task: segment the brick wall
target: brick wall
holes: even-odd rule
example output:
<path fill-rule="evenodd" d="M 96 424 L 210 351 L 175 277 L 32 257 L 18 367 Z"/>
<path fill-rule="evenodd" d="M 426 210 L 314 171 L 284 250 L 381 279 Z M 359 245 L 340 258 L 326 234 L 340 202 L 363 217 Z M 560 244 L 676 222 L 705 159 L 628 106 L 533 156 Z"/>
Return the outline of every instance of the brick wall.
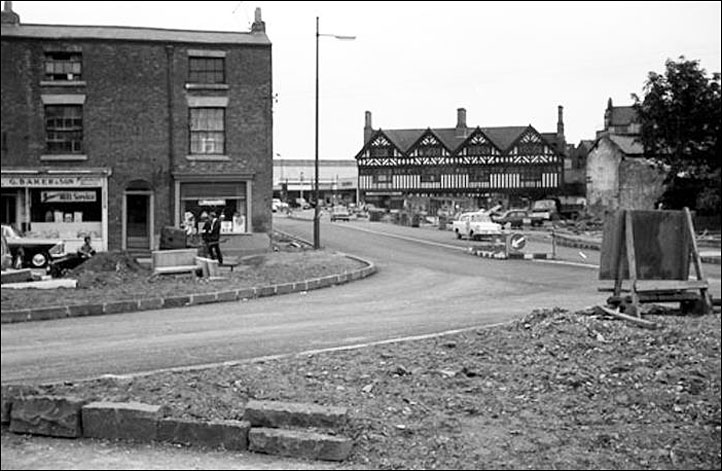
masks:
<path fill-rule="evenodd" d="M 62 41 L 10 38 L 2 38 L 2 167 L 36 167 L 71 168 L 112 167 L 108 191 L 109 249 L 119 249 L 122 244 L 122 210 L 123 192 L 132 180 L 145 180 L 155 192 L 155 236 L 164 225 L 172 225 L 174 221 L 173 173 L 177 171 L 201 175 L 253 174 L 252 227 L 254 232 L 265 232 L 271 229 L 270 208 L 272 184 L 271 49 L 265 46 L 213 45 L 204 48 L 227 51 L 226 68 L 228 91 L 186 91 L 185 86 L 187 75 L 187 50 L 202 48 L 196 45 L 174 45 L 169 48 L 163 43 L 100 40 Z M 83 110 L 85 161 L 47 162 L 40 159 L 45 150 L 45 129 L 41 94 L 86 94 Z M 191 162 L 186 157 L 189 151 L 187 94 L 227 95 L 226 142 L 229 162 Z M 44 67 L 44 47 L 70 46 L 82 48 L 84 86 L 41 86 Z M 168 84 L 168 64 L 172 64 L 172 104 L 169 109 Z M 169 115 L 173 115 L 171 141 Z"/>

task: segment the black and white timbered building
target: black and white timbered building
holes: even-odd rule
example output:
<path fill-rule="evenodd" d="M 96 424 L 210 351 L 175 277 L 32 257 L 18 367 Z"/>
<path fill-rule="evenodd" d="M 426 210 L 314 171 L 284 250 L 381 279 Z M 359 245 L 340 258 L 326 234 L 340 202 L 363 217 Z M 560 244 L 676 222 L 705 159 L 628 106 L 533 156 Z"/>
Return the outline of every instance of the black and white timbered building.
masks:
<path fill-rule="evenodd" d="M 540 133 L 532 125 L 515 127 L 466 127 L 466 109 L 457 109 L 457 124 L 455 128 L 374 130 L 371 125 L 371 113 L 367 111 L 364 132 L 364 146 L 356 156 L 361 200 L 384 208 L 401 209 L 411 200 L 424 202 L 427 209 L 432 210 L 440 206 L 433 202 L 466 200 L 477 207 L 486 207 L 499 201 L 508 206 L 520 205 L 527 201 L 558 193 L 563 184 L 564 152 L 566 145 L 564 136 L 563 107 L 558 107 L 557 133 Z"/>

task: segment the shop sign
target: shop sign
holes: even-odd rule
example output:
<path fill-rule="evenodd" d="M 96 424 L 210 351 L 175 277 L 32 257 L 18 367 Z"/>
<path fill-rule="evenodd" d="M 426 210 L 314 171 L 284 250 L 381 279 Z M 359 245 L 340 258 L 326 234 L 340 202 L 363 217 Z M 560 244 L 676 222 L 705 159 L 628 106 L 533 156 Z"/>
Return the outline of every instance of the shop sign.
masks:
<path fill-rule="evenodd" d="M 92 177 L 61 176 L 45 176 L 41 177 L 31 176 L 11 176 L 9 177 L 3 176 L 0 181 L 2 187 L 33 187 L 37 188 L 44 187 L 97 187 L 102 186 L 102 181 L 100 178 Z"/>
<path fill-rule="evenodd" d="M 53 203 L 76 202 L 96 202 L 96 191 L 41 191 L 41 203 Z"/>
<path fill-rule="evenodd" d="M 226 200 L 224 199 L 215 199 L 213 200 L 210 199 L 206 200 L 199 200 L 198 203 L 199 206 L 225 206 L 226 204 Z"/>

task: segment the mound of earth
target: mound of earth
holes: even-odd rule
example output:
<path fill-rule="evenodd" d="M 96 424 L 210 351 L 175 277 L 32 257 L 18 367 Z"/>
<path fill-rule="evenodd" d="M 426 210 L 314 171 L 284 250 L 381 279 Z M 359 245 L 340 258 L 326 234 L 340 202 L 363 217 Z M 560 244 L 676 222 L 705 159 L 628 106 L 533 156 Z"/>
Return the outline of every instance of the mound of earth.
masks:
<path fill-rule="evenodd" d="M 150 276 L 150 270 L 140 265 L 127 251 L 115 251 L 111 252 L 100 252 L 87 261 L 67 273 L 64 277 L 78 280 L 78 288 L 87 288 L 121 284 L 142 277 Z"/>

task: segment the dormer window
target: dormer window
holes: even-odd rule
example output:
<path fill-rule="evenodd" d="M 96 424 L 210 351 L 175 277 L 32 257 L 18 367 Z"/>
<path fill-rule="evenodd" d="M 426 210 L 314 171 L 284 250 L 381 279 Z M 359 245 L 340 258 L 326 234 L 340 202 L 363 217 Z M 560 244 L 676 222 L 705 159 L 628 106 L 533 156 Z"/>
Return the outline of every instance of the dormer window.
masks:
<path fill-rule="evenodd" d="M 45 80 L 52 81 L 82 81 L 82 54 L 78 52 L 45 52 Z"/>

